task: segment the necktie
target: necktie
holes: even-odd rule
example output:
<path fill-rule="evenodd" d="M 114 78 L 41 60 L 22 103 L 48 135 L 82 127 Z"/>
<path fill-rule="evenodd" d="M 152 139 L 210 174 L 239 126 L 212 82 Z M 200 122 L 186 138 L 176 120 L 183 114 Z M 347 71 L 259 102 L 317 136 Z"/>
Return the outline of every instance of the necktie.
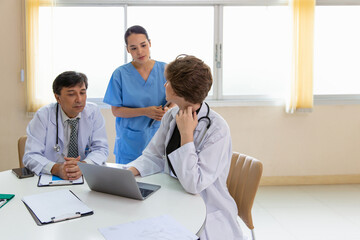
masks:
<path fill-rule="evenodd" d="M 174 131 L 170 139 L 166 148 L 166 156 L 168 163 L 169 166 L 174 175 L 177 176 L 170 161 L 168 157 L 168 155 L 180 147 L 181 142 L 181 138 L 180 133 L 178 129 L 177 125 L 175 125 Z"/>
<path fill-rule="evenodd" d="M 173 134 L 170 139 L 167 146 L 166 147 L 166 158 L 168 162 L 168 164 L 171 170 L 174 174 L 177 178 L 177 176 L 168 156 L 171 153 L 180 147 L 181 143 L 181 136 L 178 128 L 176 124 L 175 125 L 175 126 Z M 200 108 L 197 111 L 196 109 L 196 114 L 199 114 L 202 104 L 201 102 Z"/>
<path fill-rule="evenodd" d="M 69 144 L 68 153 L 68 157 L 75 158 L 79 157 L 78 156 L 78 140 L 77 127 L 79 118 L 71 120 L 72 119 L 69 119 L 67 120 L 70 126 L 71 130 Z"/>
<path fill-rule="evenodd" d="M 168 163 L 169 166 L 174 175 L 177 176 L 173 167 L 170 160 L 169 161 L 168 155 L 180 147 L 181 143 L 181 136 L 177 126 L 176 124 L 172 135 L 170 139 L 166 148 L 166 156 Z M 201 102 L 200 108 L 196 110 L 196 112 L 198 115 L 201 108 L 202 104 Z"/>

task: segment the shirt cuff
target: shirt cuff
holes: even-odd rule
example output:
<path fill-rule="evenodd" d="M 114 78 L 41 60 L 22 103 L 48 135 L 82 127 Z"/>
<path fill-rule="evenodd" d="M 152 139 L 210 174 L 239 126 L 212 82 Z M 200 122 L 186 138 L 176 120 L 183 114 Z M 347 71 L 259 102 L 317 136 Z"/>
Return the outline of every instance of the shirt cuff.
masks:
<path fill-rule="evenodd" d="M 137 169 L 139 173 L 140 178 L 141 177 L 144 177 L 150 175 L 151 173 L 149 171 L 149 165 L 147 168 L 143 162 L 135 161 L 135 160 L 129 163 L 124 166 L 126 169 L 130 169 L 128 168 L 133 167 Z"/>
<path fill-rule="evenodd" d="M 50 174 L 51 176 L 51 173 L 52 175 L 51 170 L 55 164 L 55 162 L 49 162 L 41 171 L 41 173 Z"/>
<path fill-rule="evenodd" d="M 88 159 L 84 159 L 83 162 L 85 162 L 89 164 L 95 164 L 92 160 Z"/>

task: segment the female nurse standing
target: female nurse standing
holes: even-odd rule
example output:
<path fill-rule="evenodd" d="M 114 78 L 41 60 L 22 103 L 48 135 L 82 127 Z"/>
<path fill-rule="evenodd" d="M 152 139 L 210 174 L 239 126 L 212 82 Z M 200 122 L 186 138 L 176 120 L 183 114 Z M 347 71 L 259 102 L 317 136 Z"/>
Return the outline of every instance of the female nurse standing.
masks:
<path fill-rule="evenodd" d="M 116 119 L 116 135 L 114 151 L 116 158 L 116 163 L 126 164 L 140 156 L 143 150 L 151 139 L 159 127 L 161 119 L 168 108 L 161 109 L 166 104 L 164 83 L 166 82 L 164 74 L 165 63 L 150 59 L 150 51 L 151 43 L 146 30 L 140 26 L 136 25 L 127 29 L 124 37 L 127 50 L 133 58 L 132 62 L 123 65 L 117 68 L 113 73 L 111 78 L 104 98 L 104 102 L 112 106 L 112 112 Z"/>

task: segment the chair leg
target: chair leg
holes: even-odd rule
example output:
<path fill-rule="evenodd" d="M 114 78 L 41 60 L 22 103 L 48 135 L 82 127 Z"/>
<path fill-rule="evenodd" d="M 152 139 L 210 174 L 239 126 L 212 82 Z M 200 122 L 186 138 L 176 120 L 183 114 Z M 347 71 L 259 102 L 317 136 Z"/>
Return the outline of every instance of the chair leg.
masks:
<path fill-rule="evenodd" d="M 252 236 L 252 240 L 255 240 L 255 234 L 254 229 L 251 229 Z"/>

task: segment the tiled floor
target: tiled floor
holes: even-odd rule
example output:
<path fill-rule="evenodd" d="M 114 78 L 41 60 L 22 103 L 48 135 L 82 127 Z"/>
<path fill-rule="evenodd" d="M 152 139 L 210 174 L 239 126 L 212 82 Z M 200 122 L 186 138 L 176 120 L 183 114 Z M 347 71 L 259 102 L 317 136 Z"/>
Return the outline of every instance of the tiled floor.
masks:
<path fill-rule="evenodd" d="M 257 240 L 354 240 L 360 240 L 360 184 L 352 184 L 350 185 L 322 185 L 300 186 L 261 186 L 258 191 L 253 208 L 253 218 L 255 229 L 255 235 Z M 242 224 L 243 231 L 250 235 L 250 231 Z"/>

